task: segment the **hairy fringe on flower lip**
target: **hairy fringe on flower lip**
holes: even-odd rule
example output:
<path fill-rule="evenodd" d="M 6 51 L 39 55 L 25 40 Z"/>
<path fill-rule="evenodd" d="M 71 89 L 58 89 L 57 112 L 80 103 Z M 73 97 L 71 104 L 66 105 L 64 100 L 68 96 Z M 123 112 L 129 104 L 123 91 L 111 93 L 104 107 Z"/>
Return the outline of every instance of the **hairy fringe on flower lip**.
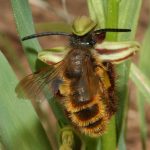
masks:
<path fill-rule="evenodd" d="M 108 122 L 108 118 L 106 117 L 104 117 L 99 120 L 100 121 L 97 125 L 97 126 L 93 127 L 95 126 L 93 126 L 94 124 L 89 125 L 92 127 L 85 126 L 87 127 L 83 127 L 79 129 L 81 132 L 89 135 L 92 137 L 97 137 L 103 134 L 106 130 L 106 126 Z"/>
<path fill-rule="evenodd" d="M 79 111 L 92 106 L 95 104 L 100 103 L 98 102 L 102 100 L 100 100 L 100 95 L 98 94 L 96 95 L 90 100 L 89 101 L 87 104 L 77 105 L 75 105 L 71 99 L 67 101 L 63 101 L 65 102 L 64 105 L 66 109 L 67 107 L 68 112 L 74 113 L 75 112 L 79 112 Z"/>
<path fill-rule="evenodd" d="M 73 123 L 78 125 L 79 126 L 84 127 L 82 126 L 87 126 L 87 125 L 95 122 L 99 119 L 103 117 L 106 117 L 106 110 L 105 105 L 101 102 L 94 104 L 93 107 L 94 105 L 98 106 L 98 110 L 97 114 L 93 117 L 90 118 L 86 120 L 87 119 L 83 120 L 78 116 L 77 117 L 77 113 L 74 113 L 68 112 L 68 116 L 72 121 Z"/>

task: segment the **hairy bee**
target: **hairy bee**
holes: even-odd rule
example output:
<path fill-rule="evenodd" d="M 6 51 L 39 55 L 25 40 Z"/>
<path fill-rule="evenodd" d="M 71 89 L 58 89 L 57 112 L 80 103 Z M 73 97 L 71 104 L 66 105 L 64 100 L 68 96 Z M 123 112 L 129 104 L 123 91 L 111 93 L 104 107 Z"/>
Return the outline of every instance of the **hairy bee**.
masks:
<path fill-rule="evenodd" d="M 57 98 L 59 102 L 63 105 L 66 115 L 74 127 L 83 133 L 92 136 L 99 136 L 104 132 L 109 121 L 111 117 L 116 111 L 116 105 L 117 101 L 115 95 L 115 75 L 114 71 L 113 64 L 122 62 L 134 54 L 140 46 L 135 42 L 108 42 L 104 40 L 106 32 L 130 32 L 130 29 L 110 29 L 108 28 L 95 30 L 96 26 L 96 23 L 87 17 L 81 16 L 76 19 L 73 23 L 72 28 L 72 33 L 54 32 L 50 32 L 42 33 L 26 36 L 21 40 L 26 40 L 37 37 L 49 35 L 59 35 L 68 36 L 70 41 L 70 45 L 66 48 L 54 48 L 46 51 L 42 51 L 38 54 L 38 58 L 50 66 L 32 74 L 24 78 L 19 84 L 17 88 L 17 93 L 21 88 L 26 92 L 27 97 L 41 100 L 45 98 L 42 93 L 47 89 L 47 91 Z"/>

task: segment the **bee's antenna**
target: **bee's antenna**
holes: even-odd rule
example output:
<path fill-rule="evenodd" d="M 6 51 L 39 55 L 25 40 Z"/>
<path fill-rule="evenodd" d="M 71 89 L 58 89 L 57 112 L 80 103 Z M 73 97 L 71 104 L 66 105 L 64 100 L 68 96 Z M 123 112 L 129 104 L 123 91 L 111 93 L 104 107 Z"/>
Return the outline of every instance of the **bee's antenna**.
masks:
<path fill-rule="evenodd" d="M 27 36 L 23 37 L 21 40 L 23 41 L 28 40 L 34 38 L 45 36 L 56 35 L 70 36 L 72 35 L 70 33 L 60 32 L 43 32 L 41 33 L 34 34 Z"/>
<path fill-rule="evenodd" d="M 94 33 L 99 34 L 97 33 L 106 32 L 131 32 L 131 29 L 124 29 L 110 28 L 107 28 L 103 29 L 95 30 Z"/>

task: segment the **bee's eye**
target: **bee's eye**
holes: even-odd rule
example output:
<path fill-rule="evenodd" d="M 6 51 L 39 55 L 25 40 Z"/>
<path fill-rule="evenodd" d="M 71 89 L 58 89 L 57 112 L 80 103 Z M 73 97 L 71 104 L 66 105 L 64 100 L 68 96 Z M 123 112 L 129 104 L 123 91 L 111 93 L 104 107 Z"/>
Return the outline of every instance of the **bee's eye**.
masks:
<path fill-rule="evenodd" d="M 91 45 L 92 43 L 92 45 L 96 43 L 95 38 L 93 38 L 92 34 L 90 34 L 86 35 L 83 39 L 83 42 L 88 43 Z"/>
<path fill-rule="evenodd" d="M 98 34 L 94 34 L 93 37 L 97 43 L 101 43 L 105 40 L 106 34 L 106 32 L 102 32 Z"/>
<path fill-rule="evenodd" d="M 91 42 L 92 45 L 95 45 L 96 44 L 96 40 L 92 39 Z"/>

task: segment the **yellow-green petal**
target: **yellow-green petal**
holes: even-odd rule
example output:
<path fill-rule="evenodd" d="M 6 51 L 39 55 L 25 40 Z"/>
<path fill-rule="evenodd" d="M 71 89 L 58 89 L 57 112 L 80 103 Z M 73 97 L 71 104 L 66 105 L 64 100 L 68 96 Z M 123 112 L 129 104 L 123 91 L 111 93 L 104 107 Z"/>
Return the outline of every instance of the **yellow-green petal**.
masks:
<path fill-rule="evenodd" d="M 39 59 L 45 63 L 49 65 L 52 65 L 59 62 L 63 59 L 64 59 L 64 58 L 66 55 L 68 51 L 69 50 L 64 47 L 56 47 L 51 49 L 40 51 L 38 54 L 38 59 Z"/>

